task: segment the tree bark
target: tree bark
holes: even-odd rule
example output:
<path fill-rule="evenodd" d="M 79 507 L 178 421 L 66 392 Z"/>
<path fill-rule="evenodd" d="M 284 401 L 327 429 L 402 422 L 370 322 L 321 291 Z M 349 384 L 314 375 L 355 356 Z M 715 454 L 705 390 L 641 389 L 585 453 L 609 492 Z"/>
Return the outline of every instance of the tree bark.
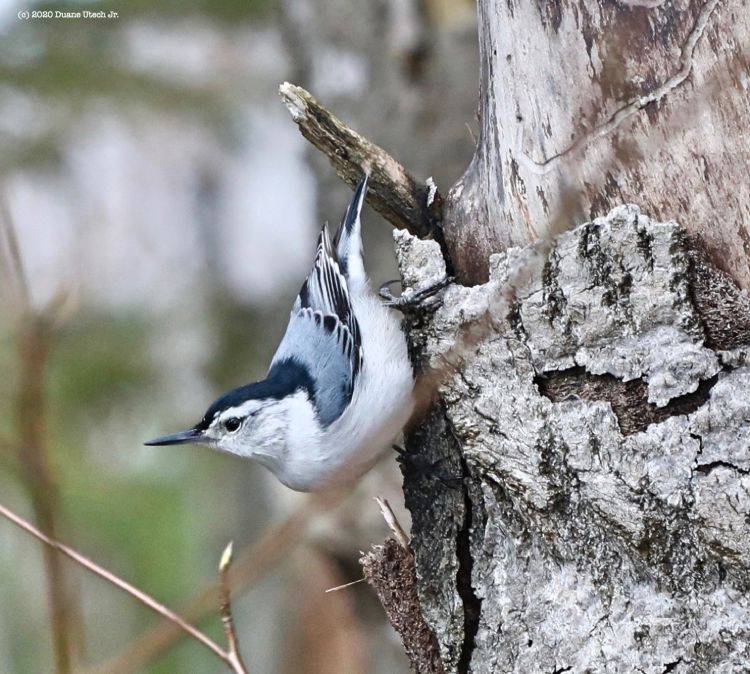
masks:
<path fill-rule="evenodd" d="M 463 487 L 449 488 L 440 474 L 405 464 L 405 494 L 414 519 L 413 540 L 422 613 L 437 636 L 446 672 L 709 672 L 745 670 L 750 662 L 750 553 L 747 536 L 750 513 L 750 408 L 746 351 L 750 338 L 750 303 L 728 278 L 707 263 L 677 224 L 654 222 L 630 205 L 561 236 L 542 259 L 515 248 L 491 257 L 489 282 L 473 287 L 454 285 L 446 293 L 442 308 L 411 328 L 429 367 L 444 369 L 446 356 L 462 365 L 441 387 L 441 403 L 406 444 L 413 457 L 429 455 L 429 466 L 463 468 Z M 397 247 L 405 277 L 420 286 L 418 268 L 441 261 L 438 245 L 399 234 Z"/>
<path fill-rule="evenodd" d="M 427 367 L 454 371 L 441 386 L 439 403 L 408 441 L 404 491 L 413 517 L 413 541 L 422 612 L 437 638 L 446 672 L 730 672 L 750 669 L 750 450 L 747 350 L 750 345 L 750 301 L 737 289 L 750 287 L 748 251 L 750 122 L 746 97 L 748 22 L 740 2 L 524 2 L 480 0 L 481 136 L 472 164 L 447 196 L 443 222 L 448 255 L 460 283 L 447 290 L 441 310 L 410 325 L 415 351 Z M 407 287 L 427 284 L 441 258 L 435 245 L 399 234 L 396 247 Z M 452 488 L 438 470 L 450 467 L 464 477 L 461 489 Z M 565 226 L 606 215 L 552 240 L 563 219 Z"/>

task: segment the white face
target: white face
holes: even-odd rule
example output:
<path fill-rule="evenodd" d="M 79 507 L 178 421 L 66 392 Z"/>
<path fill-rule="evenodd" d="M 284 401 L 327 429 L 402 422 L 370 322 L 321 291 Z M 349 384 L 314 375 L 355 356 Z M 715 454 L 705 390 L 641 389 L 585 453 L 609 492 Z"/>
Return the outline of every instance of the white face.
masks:
<path fill-rule="evenodd" d="M 315 474 L 320 457 L 319 441 L 322 430 L 306 392 L 298 391 L 279 400 L 270 399 L 249 401 L 221 412 L 204 433 L 204 442 L 219 450 L 256 460 L 269 469 L 286 485 L 303 491 L 309 489 L 308 482 Z"/>
<path fill-rule="evenodd" d="M 271 470 L 285 484 L 297 490 L 309 490 L 315 482 L 316 475 L 330 458 L 332 448 L 321 446 L 322 429 L 314 407 L 305 390 L 299 390 L 280 399 L 253 399 L 215 413 L 208 426 L 206 418 L 193 428 L 149 441 L 145 444 L 155 446 L 192 443 L 207 445 L 221 451 L 257 460 Z"/>
<path fill-rule="evenodd" d="M 204 442 L 219 450 L 245 457 L 261 459 L 265 456 L 276 456 L 283 451 L 286 440 L 285 430 L 287 417 L 285 400 L 265 399 L 263 400 L 249 400 L 235 407 L 228 408 L 217 415 L 204 433 Z"/>

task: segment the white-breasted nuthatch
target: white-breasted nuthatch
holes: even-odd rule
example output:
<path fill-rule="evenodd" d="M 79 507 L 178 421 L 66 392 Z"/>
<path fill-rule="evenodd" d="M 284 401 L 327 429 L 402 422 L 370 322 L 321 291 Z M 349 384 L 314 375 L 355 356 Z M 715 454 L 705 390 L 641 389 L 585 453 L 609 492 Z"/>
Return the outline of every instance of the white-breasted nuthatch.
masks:
<path fill-rule="evenodd" d="M 399 317 L 371 290 L 363 265 L 360 215 L 367 186 L 366 174 L 358 186 L 332 244 L 326 226 L 320 233 L 314 264 L 293 305 L 287 330 L 273 358 L 266 379 L 231 390 L 213 403 L 200 422 L 188 430 L 152 440 L 146 445 L 205 444 L 225 452 L 257 460 L 272 471 L 283 484 L 298 491 L 311 491 L 351 481 L 368 470 L 384 448 L 390 446 L 413 412 L 414 375 Z"/>

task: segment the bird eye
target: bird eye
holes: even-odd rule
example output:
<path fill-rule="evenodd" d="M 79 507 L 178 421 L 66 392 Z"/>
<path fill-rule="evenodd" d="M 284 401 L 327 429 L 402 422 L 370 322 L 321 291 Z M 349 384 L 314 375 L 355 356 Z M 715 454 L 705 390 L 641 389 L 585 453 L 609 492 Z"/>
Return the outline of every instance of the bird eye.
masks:
<path fill-rule="evenodd" d="M 224 423 L 225 429 L 229 432 L 235 432 L 240 428 L 241 424 L 241 419 L 236 417 L 232 417 L 227 419 Z"/>

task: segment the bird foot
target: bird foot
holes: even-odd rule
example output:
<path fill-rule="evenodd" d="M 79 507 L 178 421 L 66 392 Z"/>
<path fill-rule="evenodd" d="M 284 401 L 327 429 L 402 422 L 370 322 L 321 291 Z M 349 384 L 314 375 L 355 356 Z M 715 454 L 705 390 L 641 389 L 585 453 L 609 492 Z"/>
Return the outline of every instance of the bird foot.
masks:
<path fill-rule="evenodd" d="M 379 294 L 385 306 L 395 309 L 404 313 L 413 313 L 425 311 L 434 311 L 442 304 L 442 300 L 435 297 L 439 292 L 447 287 L 454 279 L 449 276 L 445 276 L 440 280 L 433 284 L 424 288 L 408 294 L 408 295 L 395 296 L 392 292 L 390 288 L 393 284 L 401 282 L 398 280 L 394 280 L 383 283 L 379 289 Z M 434 300 L 430 302 L 427 300 Z"/>
<path fill-rule="evenodd" d="M 439 481 L 445 486 L 451 489 L 459 489 L 463 483 L 463 475 L 450 474 L 439 467 L 444 463 L 445 458 L 441 458 L 435 461 L 430 461 L 421 455 L 412 453 L 407 453 L 405 449 L 399 446 L 394 444 L 393 447 L 397 454 L 397 461 L 402 465 L 406 465 L 420 476 L 430 477 Z"/>

